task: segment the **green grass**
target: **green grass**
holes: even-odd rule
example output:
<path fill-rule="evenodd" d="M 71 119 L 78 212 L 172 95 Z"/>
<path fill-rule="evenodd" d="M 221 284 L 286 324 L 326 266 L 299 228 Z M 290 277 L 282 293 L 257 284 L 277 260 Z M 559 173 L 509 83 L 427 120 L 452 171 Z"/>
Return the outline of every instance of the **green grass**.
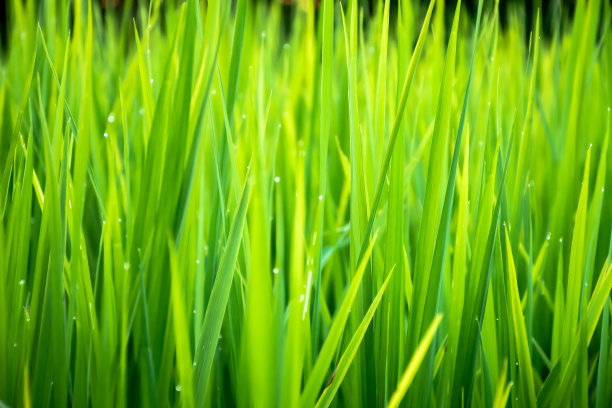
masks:
<path fill-rule="evenodd" d="M 612 403 L 612 304 L 612 198 L 609 142 L 612 98 L 612 8 L 606 0 L 578 0 L 572 12 L 559 6 L 554 17 L 534 13 L 533 26 L 526 26 L 524 9 L 511 7 L 502 28 L 497 2 L 483 1 L 471 16 L 460 3 L 401 1 L 394 13 L 388 0 L 377 0 L 372 10 L 357 1 L 301 1 L 288 8 L 250 0 L 124 1 L 121 7 L 102 9 L 98 1 L 9 0 L 8 44 L 0 68 L 0 407 L 254 406 L 259 407 L 427 407 L 609 407 Z M 543 20 L 552 22 L 551 35 L 541 34 Z"/>

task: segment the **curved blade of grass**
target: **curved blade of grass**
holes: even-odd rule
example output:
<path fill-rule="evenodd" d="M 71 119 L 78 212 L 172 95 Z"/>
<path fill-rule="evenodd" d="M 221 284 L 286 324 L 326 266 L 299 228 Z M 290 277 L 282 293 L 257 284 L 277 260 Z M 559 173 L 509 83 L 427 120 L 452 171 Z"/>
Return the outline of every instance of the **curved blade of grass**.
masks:
<path fill-rule="evenodd" d="M 327 336 L 316 361 L 305 384 L 300 400 L 300 407 L 310 407 L 314 405 L 320 388 L 323 384 L 335 351 L 340 343 L 340 339 L 344 330 L 346 322 L 358 291 L 360 287 L 360 284 L 376 239 L 376 233 L 366 251 L 366 255 L 362 260 L 357 269 L 346 292 L 335 316 Z"/>
<path fill-rule="evenodd" d="M 587 207 L 589 192 L 589 182 L 590 168 L 591 148 L 588 148 L 583 180 L 580 195 L 575 221 L 570 255 L 567 288 L 567 293 L 565 313 L 566 317 L 563 321 L 563 338 L 561 350 L 565 363 L 570 356 L 573 346 L 575 331 L 579 322 L 580 307 L 586 260 L 585 248 L 587 220 Z"/>
<path fill-rule="evenodd" d="M 332 378 L 317 402 L 316 407 L 325 408 L 330 405 L 348 370 L 360 346 L 369 325 L 391 278 L 394 273 L 392 268 L 371 304 L 362 321 L 353 335 L 350 342 L 346 348 L 335 370 Z"/>
<path fill-rule="evenodd" d="M 498 386 L 493 403 L 493 408 L 506 408 L 508 399 L 512 386 L 513 386 L 512 382 L 506 383 L 507 361 L 504 361 L 503 367 L 501 371 L 501 375 Z"/>
<path fill-rule="evenodd" d="M 518 357 L 519 375 L 519 391 L 521 395 L 521 400 L 524 405 L 526 400 L 528 405 L 533 408 L 537 406 L 535 393 L 533 371 L 529 349 L 529 345 L 518 288 L 514 262 L 512 254 L 510 238 L 506 227 L 505 229 L 507 256 L 508 284 L 508 289 L 511 313 L 511 330 L 514 334 Z"/>
<path fill-rule="evenodd" d="M 197 341 L 195 360 L 197 364 L 195 372 L 195 406 L 204 406 L 205 394 L 212 365 L 230 291 L 236 262 L 241 241 L 243 227 L 245 223 L 250 191 L 250 180 L 247 176 L 239 204 L 236 211 L 230 230 L 226 247 L 221 257 L 218 270 L 205 314 L 200 337 Z"/>
<path fill-rule="evenodd" d="M 604 264 L 604 269 L 602 270 L 588 305 L 586 316 L 587 322 L 587 343 L 590 343 L 593 336 L 604 307 L 609 298 L 612 288 L 612 262 L 606 267 Z"/>
<path fill-rule="evenodd" d="M 398 387 L 390 399 L 388 406 L 390 408 L 395 408 L 399 406 L 410 386 L 420 367 L 422 362 L 426 355 L 433 340 L 435 334 L 442 319 L 442 315 L 438 314 L 433 320 L 430 326 L 423 336 L 399 382 Z"/>

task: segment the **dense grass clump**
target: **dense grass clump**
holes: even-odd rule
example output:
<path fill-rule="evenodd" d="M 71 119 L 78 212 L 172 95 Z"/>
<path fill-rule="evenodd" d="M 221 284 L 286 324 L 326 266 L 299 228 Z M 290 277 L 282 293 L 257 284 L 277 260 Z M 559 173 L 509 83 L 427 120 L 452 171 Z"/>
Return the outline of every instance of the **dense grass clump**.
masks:
<path fill-rule="evenodd" d="M 497 2 L 482 1 L 473 17 L 453 3 L 454 19 L 445 27 L 445 2 L 400 0 L 396 14 L 390 12 L 389 1 L 378 0 L 372 13 L 356 1 L 301 1 L 289 8 L 247 0 L 127 1 L 113 9 L 114 2 L 9 0 L 8 47 L 0 62 L 0 407 L 238 406 L 279 407 L 345 406 L 608 407 L 612 405 L 612 304 L 612 198 L 609 138 L 612 97 L 612 8 L 606 0 L 578 0 L 573 11 L 534 18 L 534 26 L 525 27 L 522 9 L 509 13 L 508 24 L 501 28 Z M 539 34 L 542 18 L 553 22 L 550 38 Z"/>

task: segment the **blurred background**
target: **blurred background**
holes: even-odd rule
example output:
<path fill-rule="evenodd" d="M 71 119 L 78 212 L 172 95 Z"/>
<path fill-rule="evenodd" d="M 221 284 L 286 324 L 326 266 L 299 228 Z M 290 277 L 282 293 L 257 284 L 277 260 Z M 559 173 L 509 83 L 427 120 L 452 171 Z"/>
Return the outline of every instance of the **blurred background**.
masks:
<path fill-rule="evenodd" d="M 561 21 L 562 16 L 572 15 L 576 0 L 499 0 L 500 18 L 503 26 L 507 24 L 510 15 L 517 12 L 522 18 L 526 27 L 533 27 L 537 10 L 541 10 L 542 22 L 542 33 L 546 36 L 550 36 L 557 22 Z M 280 3 L 286 17 L 287 29 L 292 21 L 292 15 L 310 1 L 314 1 L 317 8 L 320 0 L 252 0 L 253 2 L 268 3 Z M 5 52 L 10 24 L 9 7 L 10 0 L 0 0 L 0 47 Z M 101 4 L 103 10 L 124 10 L 126 4 L 134 4 L 138 1 L 114 0 L 92 0 Z M 378 0 L 358 0 L 366 15 L 374 13 Z M 463 0 L 463 12 L 474 16 L 477 10 L 478 0 Z M 447 25 L 450 26 L 453 13 L 457 0 L 447 0 L 445 9 Z M 391 0 L 391 21 L 393 21 L 397 11 L 398 0 Z M 416 3 L 421 3 L 425 9 L 430 0 L 411 0 Z M 43 0 L 38 0 L 41 8 L 48 3 Z M 486 5 L 494 0 L 485 0 Z M 341 0 L 344 5 L 349 0 Z"/>

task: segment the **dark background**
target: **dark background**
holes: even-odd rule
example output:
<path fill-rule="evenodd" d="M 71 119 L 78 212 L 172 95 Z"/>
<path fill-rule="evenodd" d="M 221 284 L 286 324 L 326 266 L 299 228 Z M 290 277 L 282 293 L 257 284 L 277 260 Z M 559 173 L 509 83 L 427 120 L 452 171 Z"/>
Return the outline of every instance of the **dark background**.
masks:
<path fill-rule="evenodd" d="M 525 13 L 525 27 L 533 27 L 536 11 L 540 8 L 542 19 L 542 33 L 546 36 L 550 35 L 561 15 L 561 10 L 565 13 L 572 13 L 576 0 L 500 0 L 500 20 L 503 26 L 507 24 L 509 11 L 522 7 Z M 2 52 L 6 52 L 9 21 L 7 14 L 9 0 L 0 0 L 0 48 Z M 291 16 L 296 9 L 295 0 L 258 0 L 265 2 L 279 1 L 284 4 L 284 11 L 288 25 L 290 24 Z M 463 0 L 463 11 L 475 16 L 477 10 L 478 0 Z M 447 25 L 450 25 L 457 0 L 446 0 L 446 17 Z M 360 5 L 366 8 L 366 11 L 373 12 L 377 0 L 359 0 Z M 93 0 L 100 2 L 104 8 L 111 4 L 121 7 L 122 0 Z M 391 12 L 394 17 L 396 13 L 398 0 L 391 0 Z M 420 0 L 425 8 L 430 0 Z M 493 3 L 493 0 L 488 0 L 483 3 Z M 311 0 L 318 3 L 320 0 Z"/>

